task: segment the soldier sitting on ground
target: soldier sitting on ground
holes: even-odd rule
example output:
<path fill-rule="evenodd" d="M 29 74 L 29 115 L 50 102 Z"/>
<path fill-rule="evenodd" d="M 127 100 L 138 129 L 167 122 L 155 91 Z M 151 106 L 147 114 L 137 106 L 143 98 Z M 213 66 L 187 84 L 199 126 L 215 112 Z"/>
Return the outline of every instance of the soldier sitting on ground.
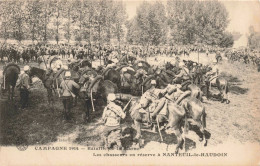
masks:
<path fill-rule="evenodd" d="M 118 148 L 122 148 L 121 137 L 121 127 L 120 123 L 121 119 L 124 119 L 126 115 L 116 101 L 116 95 L 112 93 L 109 93 L 107 99 L 108 104 L 105 108 L 102 117 L 102 119 L 105 124 L 103 132 L 103 137 L 105 145 L 106 148 L 110 148 L 111 144 L 109 144 L 114 142 L 117 144 Z M 108 140 L 108 138 L 112 132 L 116 134 L 116 136 L 115 140 Z"/>

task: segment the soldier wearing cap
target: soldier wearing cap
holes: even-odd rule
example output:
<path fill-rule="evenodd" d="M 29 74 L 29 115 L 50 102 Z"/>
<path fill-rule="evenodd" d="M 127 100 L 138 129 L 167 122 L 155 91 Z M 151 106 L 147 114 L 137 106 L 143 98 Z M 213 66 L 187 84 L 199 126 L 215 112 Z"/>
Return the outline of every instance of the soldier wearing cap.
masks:
<path fill-rule="evenodd" d="M 135 75 L 136 78 L 140 78 L 141 77 L 142 78 L 147 75 L 147 73 L 144 69 L 143 65 L 140 61 L 140 63 L 138 63 L 138 68 Z"/>
<path fill-rule="evenodd" d="M 71 79 L 71 72 L 69 71 L 65 71 L 65 75 L 64 73 L 65 79 L 61 82 L 60 87 L 60 93 L 62 97 L 62 101 L 64 108 L 65 114 L 65 118 L 67 119 L 69 118 L 69 114 L 71 110 L 73 102 L 73 96 L 75 96 L 75 94 L 73 92 L 73 88 L 79 89 L 81 87 L 78 84 Z"/>
<path fill-rule="evenodd" d="M 167 90 L 167 88 L 163 89 L 157 89 L 156 86 L 156 80 L 151 80 L 151 88 L 144 93 L 141 98 L 141 106 L 144 110 L 145 109 L 148 114 L 148 122 L 152 123 L 150 117 L 156 117 L 156 115 L 152 116 L 154 113 L 155 109 L 161 101 L 162 99 L 163 101 L 163 96 L 166 94 Z M 142 100 L 144 99 L 146 98 L 150 99 L 151 103 L 148 103 L 142 104 L 143 101 Z M 153 125 L 153 129 L 155 132 L 155 125 Z M 146 100 L 145 100 L 144 101 L 148 101 Z"/>
<path fill-rule="evenodd" d="M 116 100 L 116 95 L 112 93 L 110 93 L 109 95 L 108 93 L 107 100 L 108 104 L 105 108 L 102 117 L 102 119 L 105 124 L 103 132 L 103 138 L 105 143 L 105 147 L 110 148 L 109 142 L 113 142 L 112 141 L 107 139 L 111 132 L 112 132 L 116 133 L 116 137 L 114 141 L 117 145 L 119 149 L 120 148 L 122 147 L 121 140 L 121 129 L 120 120 L 125 118 L 126 114 L 125 114 L 120 106 L 115 102 Z"/>
<path fill-rule="evenodd" d="M 20 96 L 21 108 L 22 109 L 26 108 L 28 106 L 29 98 L 29 91 L 30 87 L 29 82 L 30 84 L 29 72 L 30 67 L 28 65 L 24 66 L 23 71 L 20 76 L 18 85 L 16 86 L 19 87 L 20 92 Z"/>
<path fill-rule="evenodd" d="M 191 76 L 190 75 L 189 69 L 185 66 L 184 62 L 180 62 L 179 65 L 179 66 L 181 69 L 180 73 L 176 75 L 174 80 L 173 81 L 174 83 L 188 80 L 188 78 L 189 80 Z"/>

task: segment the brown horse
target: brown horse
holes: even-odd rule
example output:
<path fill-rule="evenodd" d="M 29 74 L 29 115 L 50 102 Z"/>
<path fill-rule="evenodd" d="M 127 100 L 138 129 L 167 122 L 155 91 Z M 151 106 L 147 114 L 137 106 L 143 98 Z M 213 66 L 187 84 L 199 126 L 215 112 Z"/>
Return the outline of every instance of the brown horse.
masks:
<path fill-rule="evenodd" d="M 174 96 L 170 95 L 167 99 L 168 100 L 167 105 L 165 103 L 161 103 L 161 99 L 156 109 L 161 106 L 160 110 L 163 107 L 167 107 L 168 111 L 167 117 L 168 121 L 168 122 L 167 126 L 171 128 L 175 134 L 177 138 L 177 146 L 175 152 L 178 153 L 180 148 L 181 150 L 183 147 L 184 140 L 182 136 L 182 132 L 181 126 L 185 125 L 184 126 L 185 131 L 188 130 L 188 126 L 194 126 L 199 127 L 200 131 L 199 135 L 200 137 L 200 141 L 203 141 L 204 138 L 206 142 L 204 145 L 205 147 L 207 144 L 207 140 L 205 139 L 206 117 L 205 108 L 202 104 L 201 101 L 193 97 L 189 96 L 191 94 L 189 93 L 184 93 L 184 95 L 180 96 L 178 100 L 175 103 L 172 97 Z M 137 108 L 141 107 L 145 108 L 149 107 L 150 103 L 155 101 L 153 101 L 149 96 L 142 96 L 141 100 L 137 101 L 131 108 L 130 110 L 130 114 L 132 118 L 134 121 L 135 128 L 137 132 L 136 140 L 141 138 L 141 126 L 142 122 L 147 122 L 147 117 L 143 116 L 142 115 Z M 162 121 L 159 121 L 159 123 L 162 123 Z M 167 121 L 163 121 L 165 122 L 167 123 Z"/>
<path fill-rule="evenodd" d="M 111 93 L 118 93 L 118 88 L 116 84 L 109 80 L 104 80 L 103 76 L 98 75 L 97 76 L 95 72 L 91 72 L 90 70 L 90 72 L 80 76 L 80 85 L 82 85 L 79 94 L 80 98 L 84 100 L 84 111 L 85 113 L 84 120 L 88 120 L 90 115 L 91 105 L 92 107 L 92 111 L 95 111 L 94 100 L 96 101 L 100 99 L 102 99 L 104 104 L 105 102 L 106 104 L 106 99 L 108 94 Z M 93 80 L 89 77 L 91 76 L 95 76 L 95 78 Z"/>
<path fill-rule="evenodd" d="M 18 76 L 20 72 L 20 68 L 17 64 L 11 63 L 9 64 L 8 64 L 4 67 L 3 74 L 3 83 L 1 88 L 3 93 L 5 93 L 8 89 L 8 99 L 11 100 L 9 99 L 13 100 L 14 93 L 14 89 L 16 85 L 17 79 L 18 81 Z"/>
<path fill-rule="evenodd" d="M 207 78 L 206 78 L 205 82 L 207 89 L 207 98 L 209 98 L 209 94 L 211 89 L 211 87 L 216 87 L 219 91 L 221 99 L 222 104 L 223 103 L 226 102 L 226 104 L 229 104 L 230 102 L 229 98 L 228 100 L 229 85 L 228 81 L 224 78 L 220 76 L 216 76 L 218 77 L 213 77 L 213 79 Z"/>

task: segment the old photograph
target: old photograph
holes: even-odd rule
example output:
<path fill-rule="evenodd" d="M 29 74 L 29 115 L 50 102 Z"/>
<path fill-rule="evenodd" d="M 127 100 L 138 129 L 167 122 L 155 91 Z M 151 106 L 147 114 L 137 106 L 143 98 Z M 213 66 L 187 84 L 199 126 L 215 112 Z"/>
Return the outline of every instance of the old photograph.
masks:
<path fill-rule="evenodd" d="M 66 165 L 70 166 L 83 165 L 260 165 L 260 1 L 216 0 L 0 0 L 0 166 L 22 165 L 31 166 Z"/>

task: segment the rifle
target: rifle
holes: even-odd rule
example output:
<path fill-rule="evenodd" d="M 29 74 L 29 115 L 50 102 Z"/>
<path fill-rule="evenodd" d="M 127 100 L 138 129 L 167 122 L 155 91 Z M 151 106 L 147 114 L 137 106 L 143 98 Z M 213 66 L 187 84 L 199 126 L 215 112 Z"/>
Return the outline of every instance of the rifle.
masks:
<path fill-rule="evenodd" d="M 132 100 L 134 98 L 131 98 L 123 109 L 124 113 L 126 109 Z"/>

